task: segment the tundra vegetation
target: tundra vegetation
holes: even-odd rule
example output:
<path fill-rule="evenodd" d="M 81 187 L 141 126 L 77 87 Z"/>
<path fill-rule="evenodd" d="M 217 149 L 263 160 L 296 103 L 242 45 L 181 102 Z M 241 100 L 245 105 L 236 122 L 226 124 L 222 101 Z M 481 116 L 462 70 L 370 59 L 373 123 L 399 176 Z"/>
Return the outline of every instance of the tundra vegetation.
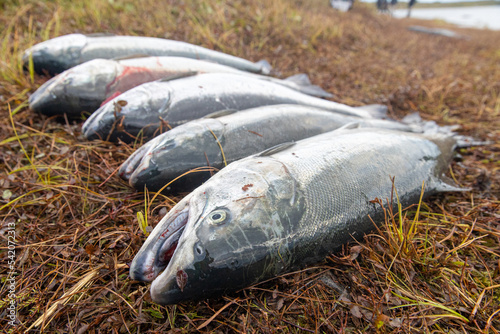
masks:
<path fill-rule="evenodd" d="M 498 333 L 500 326 L 500 229 L 499 217 L 500 157 L 500 31 L 450 28 L 469 38 L 460 40 L 411 32 L 405 28 L 414 24 L 451 28 L 443 23 L 396 19 L 375 13 L 374 6 L 357 3 L 349 13 L 338 13 L 323 0 L 225 1 L 128 1 L 124 0 L 52 1 L 13 0 L 0 2 L 0 167 L 1 271 L 0 312 L 2 332 L 90 333 L 217 332 L 267 333 L 340 332 L 358 333 L 397 332 Z M 101 32 L 171 38 L 196 44 L 255 61 L 266 58 L 272 65 L 277 76 L 284 77 L 301 72 L 307 73 L 314 82 L 333 94 L 336 101 L 356 106 L 372 103 L 387 104 L 391 116 L 398 119 L 414 111 L 442 125 L 461 125 L 460 132 L 493 143 L 459 150 L 461 157 L 451 164 L 448 174 L 459 186 L 472 188 L 469 192 L 441 194 L 412 207 L 389 211 L 378 230 L 358 243 L 352 243 L 313 268 L 291 273 L 220 298 L 163 307 L 150 302 L 149 285 L 128 279 L 128 265 L 157 221 L 181 198 L 135 191 L 116 175 L 121 163 L 142 144 L 140 139 L 131 144 L 84 141 L 80 122 L 50 118 L 34 113 L 27 108 L 27 99 L 47 78 L 22 69 L 21 54 L 25 48 L 46 39 L 75 32 L 86 33 Z M 15 276 L 18 324 L 8 324 L 9 288 L 7 281 L 7 229 L 16 225 Z M 383 206 L 392 199 L 378 199 Z"/>

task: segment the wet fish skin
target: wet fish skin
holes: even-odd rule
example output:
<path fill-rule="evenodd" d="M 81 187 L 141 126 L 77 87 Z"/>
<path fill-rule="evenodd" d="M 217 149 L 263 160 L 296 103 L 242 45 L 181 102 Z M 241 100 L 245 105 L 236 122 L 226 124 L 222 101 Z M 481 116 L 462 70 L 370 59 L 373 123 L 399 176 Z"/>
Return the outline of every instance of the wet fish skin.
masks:
<path fill-rule="evenodd" d="M 71 34 L 54 38 L 37 44 L 26 50 L 23 56 L 23 62 L 27 68 L 30 57 L 33 61 L 35 72 L 42 74 L 46 72 L 52 75 L 58 74 L 72 67 L 90 60 L 99 58 L 106 59 L 120 58 L 137 55 L 164 56 L 174 56 L 201 59 L 215 62 L 251 72 L 265 74 L 270 74 L 270 65 L 264 62 L 254 63 L 247 60 L 184 42 L 152 37 L 124 36 L 97 34 L 93 35 Z"/>
<path fill-rule="evenodd" d="M 454 140 L 450 137 L 439 135 L 428 136 L 380 129 L 340 129 L 300 141 L 296 145 L 249 157 L 231 164 L 183 199 L 159 222 L 131 264 L 130 274 L 132 279 L 153 281 L 150 291 L 153 301 L 160 304 L 171 304 L 193 299 L 200 299 L 239 289 L 276 276 L 320 261 L 347 242 L 374 229 L 371 219 L 380 222 L 383 218 L 383 212 L 373 200 L 391 198 L 392 184 L 390 176 L 394 178 L 400 202 L 404 207 L 418 202 L 423 181 L 426 195 L 452 188 L 444 183 L 441 177 L 452 155 Z M 169 223 L 179 218 L 179 212 L 183 212 L 184 228 L 172 257 L 165 256 L 168 247 L 162 247 L 172 234 L 168 232 Z"/>
<path fill-rule="evenodd" d="M 235 74 L 223 73 L 207 73 L 165 82 L 157 81 L 143 84 L 128 91 L 105 104 L 86 121 L 82 129 L 86 138 L 90 140 L 97 139 L 105 139 L 111 141 L 121 140 L 127 142 L 133 141 L 138 134 L 142 132 L 143 138 L 151 138 L 159 134 L 160 127 L 168 126 L 173 127 L 217 111 L 229 109 L 242 110 L 265 105 L 286 104 L 296 104 L 307 105 L 353 116 L 364 118 L 382 117 L 378 114 L 355 108 L 342 104 L 313 97 L 298 92 L 278 84 Z M 117 103 L 122 106 L 117 109 Z"/>
<path fill-rule="evenodd" d="M 209 166 L 217 170 L 224 168 L 224 160 L 229 163 L 251 155 L 285 142 L 296 141 L 339 128 L 349 123 L 358 122 L 361 126 L 389 128 L 405 131 L 414 131 L 411 127 L 394 121 L 361 119 L 303 105 L 273 105 L 239 111 L 232 114 L 214 118 L 204 118 L 188 122 L 158 136 L 145 144 L 125 161 L 120 168 L 119 175 L 140 191 L 146 186 L 150 191 L 158 191 L 166 184 L 184 173 L 199 167 Z M 187 174 L 170 185 L 169 190 L 190 191 L 208 179 L 213 173 L 209 171 Z"/>
<path fill-rule="evenodd" d="M 167 77 L 178 76 L 186 76 L 203 73 L 220 72 L 232 73 L 249 76 L 278 83 L 307 94 L 322 97 L 331 97 L 332 95 L 319 87 L 311 84 L 306 75 L 296 75 L 284 80 L 242 71 L 225 65 L 194 59 L 178 57 L 140 57 L 126 60 L 94 59 L 71 68 L 52 78 L 38 88 L 36 92 L 29 97 L 30 107 L 33 111 L 42 113 L 51 116 L 65 114 L 71 118 L 80 118 L 83 113 L 92 114 L 105 100 L 120 94 L 138 85 Z"/>

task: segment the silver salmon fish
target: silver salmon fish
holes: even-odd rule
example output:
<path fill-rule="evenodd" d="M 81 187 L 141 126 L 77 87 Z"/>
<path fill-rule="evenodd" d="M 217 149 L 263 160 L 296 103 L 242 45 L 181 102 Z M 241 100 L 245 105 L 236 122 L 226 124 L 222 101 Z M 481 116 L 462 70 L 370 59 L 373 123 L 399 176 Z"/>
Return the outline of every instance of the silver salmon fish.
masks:
<path fill-rule="evenodd" d="M 405 207 L 419 202 L 423 183 L 425 186 L 424 197 L 439 191 L 458 190 L 444 182 L 442 175 L 447 168 L 455 143 L 451 137 L 439 135 L 428 136 L 419 134 L 370 128 L 358 129 L 343 128 L 290 144 L 283 144 L 253 156 L 232 163 L 188 195 L 172 208 L 153 230 L 131 264 L 130 277 L 135 280 L 152 281 L 150 292 L 154 303 L 171 304 L 183 301 L 210 297 L 237 290 L 320 261 L 349 241 L 359 238 L 374 228 L 372 221 L 379 222 L 383 221 L 383 209 L 373 201 L 390 199 L 395 184 L 400 204 Z"/>
<path fill-rule="evenodd" d="M 230 66 L 245 71 L 263 74 L 270 74 L 270 64 L 264 61 L 254 63 L 245 59 L 184 42 L 152 37 L 132 36 L 122 36 L 107 34 L 95 34 L 91 35 L 75 34 L 70 34 L 51 39 L 37 44 L 26 50 L 23 56 L 24 67 L 28 67 L 31 59 L 37 73 L 48 73 L 52 75 L 60 73 L 72 67 L 90 60 L 99 58 L 106 59 L 120 58 L 139 55 L 158 56 L 174 56 L 206 60 Z"/>
<path fill-rule="evenodd" d="M 371 118 L 382 117 L 378 111 L 372 112 L 355 108 L 342 104 L 310 96 L 275 83 L 232 73 L 207 73 L 169 81 L 158 81 L 142 84 L 120 95 L 99 108 L 84 124 L 82 129 L 85 136 L 88 140 L 98 139 L 114 141 L 132 142 L 140 133 L 145 138 L 151 138 L 168 129 L 217 111 L 232 109 L 242 110 L 266 105 L 285 104 L 300 104 L 363 118 Z"/>
<path fill-rule="evenodd" d="M 285 142 L 296 141 L 336 129 L 353 122 L 359 122 L 360 126 L 387 128 L 405 131 L 414 131 L 411 127 L 395 121 L 357 118 L 302 105 L 272 105 L 230 113 L 222 112 L 183 124 L 147 142 L 126 160 L 120 168 L 119 175 L 138 190 L 144 190 L 145 185 L 150 191 L 157 191 L 167 184 L 185 173 L 192 171 L 173 182 L 166 190 L 173 191 L 188 191 L 200 185 L 211 176 L 212 170 L 196 171 L 200 167 L 210 167 L 218 171 L 227 164 Z"/>
<path fill-rule="evenodd" d="M 222 73 L 232 73 L 251 76 L 257 78 L 274 82 L 304 93 L 310 95 L 321 97 L 331 97 L 333 96 L 316 85 L 312 85 L 307 75 L 303 74 L 298 74 L 282 80 L 239 70 L 232 67 L 211 62 L 181 57 L 142 57 L 122 60 L 95 59 L 73 67 L 50 79 L 37 89 L 29 98 L 30 109 L 51 116 L 65 114 L 71 118 L 81 118 L 82 113 L 91 114 L 105 102 L 138 85 L 168 77 L 175 77 L 188 76 L 196 74 L 217 72 Z"/>

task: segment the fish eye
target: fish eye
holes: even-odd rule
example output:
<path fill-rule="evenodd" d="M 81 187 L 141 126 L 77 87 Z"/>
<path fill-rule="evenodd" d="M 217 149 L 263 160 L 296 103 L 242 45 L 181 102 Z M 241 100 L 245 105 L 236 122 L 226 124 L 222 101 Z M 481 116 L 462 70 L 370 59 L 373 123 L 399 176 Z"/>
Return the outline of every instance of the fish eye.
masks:
<path fill-rule="evenodd" d="M 225 223 L 226 219 L 228 215 L 225 210 L 216 210 L 212 212 L 207 217 L 210 224 L 216 225 L 220 225 L 224 223 Z"/>

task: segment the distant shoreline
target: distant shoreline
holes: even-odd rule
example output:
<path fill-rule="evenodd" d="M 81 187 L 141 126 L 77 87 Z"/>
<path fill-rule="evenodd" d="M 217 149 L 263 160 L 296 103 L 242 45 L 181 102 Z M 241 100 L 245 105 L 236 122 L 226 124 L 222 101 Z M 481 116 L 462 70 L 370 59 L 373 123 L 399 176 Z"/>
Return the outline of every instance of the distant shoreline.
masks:
<path fill-rule="evenodd" d="M 489 5 L 491 6 L 445 7 L 446 8 L 440 7 L 414 8 L 411 13 L 411 18 L 435 21 L 444 21 L 456 25 L 457 27 L 461 27 L 496 30 L 500 30 L 500 22 L 497 20 L 500 15 L 500 5 Z M 406 18 L 409 9 L 400 8 L 392 11 L 393 18 Z"/>
<path fill-rule="evenodd" d="M 422 3 L 417 0 L 417 1 L 413 8 L 437 8 L 460 7 L 470 7 L 500 5 L 500 1 L 491 0 L 475 1 L 453 2 L 449 3 L 441 2 L 437 1 L 432 3 Z M 398 4 L 393 9 L 402 9 L 408 7 L 408 1 L 398 1 Z"/>

